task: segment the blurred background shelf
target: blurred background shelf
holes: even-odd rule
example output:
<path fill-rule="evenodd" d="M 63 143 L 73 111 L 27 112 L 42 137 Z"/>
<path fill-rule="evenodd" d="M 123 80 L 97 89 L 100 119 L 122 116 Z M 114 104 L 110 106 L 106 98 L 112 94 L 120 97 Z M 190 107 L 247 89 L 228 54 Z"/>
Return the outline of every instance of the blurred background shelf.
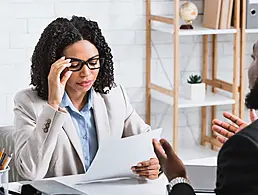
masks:
<path fill-rule="evenodd" d="M 179 29 L 179 36 L 187 36 L 204 35 L 223 34 L 232 34 L 237 33 L 237 30 L 234 28 L 233 27 L 229 29 L 214 29 L 205 27 L 200 24 L 197 23 L 192 25 L 194 29 L 190 30 L 185 30 Z M 170 24 L 164 24 L 155 21 L 152 25 L 152 30 L 167 33 L 174 34 L 175 30 L 174 31 L 174 26 Z M 258 30 L 257 31 L 258 33 Z"/>
<path fill-rule="evenodd" d="M 206 92 L 206 97 L 204 101 L 192 101 L 181 96 L 179 96 L 178 104 L 178 108 L 188 108 L 193 107 L 212 106 L 227 105 L 234 104 L 235 102 L 235 100 L 233 98 L 227 97 L 223 95 L 210 92 Z M 170 105 L 173 106 L 173 98 L 170 97 L 153 90 L 152 89 L 151 95 L 152 99 L 154 99 Z"/>

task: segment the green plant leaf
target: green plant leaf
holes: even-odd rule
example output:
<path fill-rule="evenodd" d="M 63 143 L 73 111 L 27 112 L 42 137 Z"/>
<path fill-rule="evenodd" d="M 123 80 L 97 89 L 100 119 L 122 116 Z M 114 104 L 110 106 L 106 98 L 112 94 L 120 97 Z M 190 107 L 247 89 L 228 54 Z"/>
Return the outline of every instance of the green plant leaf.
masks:
<path fill-rule="evenodd" d="M 190 75 L 188 80 L 187 78 L 187 82 L 191 84 L 193 84 L 202 83 L 202 79 L 201 75 L 196 75 L 198 74 L 194 75 Z"/>

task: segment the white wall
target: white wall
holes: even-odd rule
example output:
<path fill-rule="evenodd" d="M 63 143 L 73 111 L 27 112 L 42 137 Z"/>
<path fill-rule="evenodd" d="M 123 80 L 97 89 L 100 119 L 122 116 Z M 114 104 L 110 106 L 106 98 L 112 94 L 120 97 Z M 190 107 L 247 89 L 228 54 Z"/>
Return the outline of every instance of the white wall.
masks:
<path fill-rule="evenodd" d="M 0 0 L 0 68 L 1 72 L 0 81 L 0 125 L 9 124 L 13 124 L 13 97 L 15 92 L 23 88 L 28 87 L 30 80 L 30 58 L 34 47 L 42 31 L 50 21 L 60 16 L 82 15 L 97 21 L 102 29 L 105 36 L 113 51 L 115 66 L 116 80 L 125 86 L 133 104 L 140 115 L 144 117 L 145 113 L 145 0 Z M 198 36 L 180 37 L 180 83 L 183 84 L 188 76 L 193 73 L 197 73 L 201 71 L 202 38 Z M 173 50 L 172 40 L 170 35 L 157 33 L 153 33 L 153 38 L 155 49 L 153 47 L 153 70 L 158 73 L 158 81 L 165 86 L 169 84 L 164 78 L 160 64 L 159 56 L 171 79 L 173 74 L 172 67 L 173 57 L 171 47 Z M 179 122 L 180 128 L 180 145 L 190 145 L 194 144 L 194 138 L 199 141 L 200 133 L 200 118 L 198 115 L 201 109 L 195 108 L 193 109 L 184 109 L 180 110 L 180 118 Z M 219 36 L 219 77 L 224 79 L 230 79 L 232 68 L 232 43 L 233 37 L 229 35 Z M 153 127 L 161 126 L 168 131 L 164 135 L 171 139 L 171 109 L 166 105 L 154 102 L 153 107 Z M 153 4 L 153 13 L 165 15 L 169 15 L 173 14 L 173 2 L 170 0 L 152 0 Z M 249 54 L 256 35 L 248 35 L 247 52 L 247 66 L 250 60 Z M 199 9 L 201 18 L 203 0 L 196 0 L 195 2 Z M 221 110 L 227 109 L 231 107 L 220 107 Z"/>

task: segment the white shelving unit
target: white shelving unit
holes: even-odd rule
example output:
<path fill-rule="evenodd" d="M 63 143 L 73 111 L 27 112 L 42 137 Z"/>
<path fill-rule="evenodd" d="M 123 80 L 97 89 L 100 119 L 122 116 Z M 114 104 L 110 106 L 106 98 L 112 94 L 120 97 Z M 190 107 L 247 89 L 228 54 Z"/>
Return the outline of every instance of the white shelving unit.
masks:
<path fill-rule="evenodd" d="M 212 149 L 222 146 L 214 137 L 213 131 L 211 136 L 208 136 L 206 131 L 207 125 L 207 107 L 211 106 L 211 110 L 212 118 L 216 118 L 216 106 L 223 105 L 232 105 L 232 113 L 238 116 L 238 97 L 240 89 L 238 85 L 239 76 L 238 71 L 238 65 L 239 67 L 238 59 L 240 48 L 239 49 L 240 28 L 239 24 L 240 18 L 240 0 L 234 0 L 234 15 L 235 23 L 234 28 L 226 29 L 212 29 L 204 27 L 199 24 L 193 24 L 194 30 L 179 30 L 179 0 L 174 0 L 174 18 L 159 16 L 151 14 L 151 0 L 146 0 L 146 43 L 146 89 L 146 122 L 150 124 L 151 118 L 151 100 L 152 98 L 163 102 L 169 105 L 172 105 L 173 111 L 173 123 L 172 127 L 173 135 L 173 147 L 176 153 L 178 150 L 178 109 L 182 108 L 197 107 L 202 107 L 202 137 L 201 144 L 204 146 L 210 142 Z M 203 70 L 202 77 L 207 86 L 211 86 L 212 91 L 207 93 L 205 101 L 196 102 L 190 101 L 182 97 L 179 92 L 179 84 L 178 80 L 179 76 L 179 69 L 178 65 L 179 57 L 179 36 L 193 36 L 195 35 L 199 35 L 203 36 Z M 174 58 L 174 88 L 171 90 L 155 84 L 151 81 L 151 35 L 152 31 L 156 31 L 170 33 L 174 40 L 173 46 Z M 233 80 L 231 84 L 217 78 L 217 35 L 221 34 L 230 34 L 234 35 L 234 46 L 232 49 L 234 50 L 233 71 Z M 212 78 L 208 78 L 208 40 L 210 34 L 212 37 Z M 219 93 L 217 89 L 223 90 L 232 94 L 233 96 L 229 97 Z"/>

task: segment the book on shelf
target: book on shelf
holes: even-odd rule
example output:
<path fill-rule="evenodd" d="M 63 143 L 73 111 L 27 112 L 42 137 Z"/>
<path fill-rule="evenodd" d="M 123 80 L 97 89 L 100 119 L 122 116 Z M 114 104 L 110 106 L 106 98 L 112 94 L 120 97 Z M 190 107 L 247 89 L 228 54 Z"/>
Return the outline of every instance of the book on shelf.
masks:
<path fill-rule="evenodd" d="M 230 0 L 229 5 L 229 7 L 227 19 L 227 28 L 230 28 L 231 26 L 232 15 L 233 16 L 234 16 L 233 11 L 234 0 Z"/>
<path fill-rule="evenodd" d="M 219 25 L 219 29 L 223 29 L 227 28 L 227 20 L 228 22 L 227 18 L 228 16 L 229 4 L 230 0 L 222 0 L 220 14 Z"/>
<path fill-rule="evenodd" d="M 233 0 L 222 0 L 221 8 L 220 21 L 219 29 L 229 29 L 231 26 L 231 21 L 233 6 Z"/>
<path fill-rule="evenodd" d="M 204 0 L 204 7 L 203 22 L 203 26 L 209 28 L 218 29 L 219 27 L 219 22 L 220 14 L 221 4 L 222 0 Z"/>
<path fill-rule="evenodd" d="M 208 28 L 217 29 L 229 29 L 231 26 L 231 21 L 233 9 L 233 1 L 235 0 L 204 0 L 204 5 L 203 22 L 203 26 Z"/>

